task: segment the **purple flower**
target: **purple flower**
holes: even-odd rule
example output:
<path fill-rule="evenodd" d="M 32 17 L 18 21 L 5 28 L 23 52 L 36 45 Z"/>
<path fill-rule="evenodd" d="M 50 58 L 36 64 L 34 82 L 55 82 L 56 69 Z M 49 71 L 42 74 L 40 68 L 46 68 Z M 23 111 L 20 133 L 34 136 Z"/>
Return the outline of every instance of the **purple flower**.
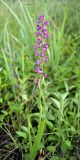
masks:
<path fill-rule="evenodd" d="M 49 36 L 49 34 L 48 36 L 48 32 L 44 34 L 44 36 L 47 40 Z"/>
<path fill-rule="evenodd" d="M 48 21 L 44 21 L 44 25 L 47 26 L 49 25 L 49 22 Z"/>
<path fill-rule="evenodd" d="M 41 61 L 40 60 L 36 60 L 36 63 L 39 67 L 41 63 Z"/>
<path fill-rule="evenodd" d="M 39 53 L 40 57 L 44 57 L 44 53 L 42 52 Z"/>
<path fill-rule="evenodd" d="M 38 18 L 38 22 L 37 26 L 36 37 L 37 41 L 36 39 L 36 44 L 34 44 L 34 49 L 36 58 L 36 62 L 35 71 L 37 74 L 36 85 L 39 85 L 40 79 L 44 78 L 42 77 L 47 78 L 47 74 L 45 73 L 44 72 L 43 67 L 44 69 L 44 65 L 48 60 L 48 56 L 47 58 L 46 52 L 48 48 L 48 46 L 47 42 L 46 42 L 49 36 L 47 29 L 48 24 L 49 24 L 47 20 L 46 22 L 44 15 L 40 15 Z M 38 56 L 38 60 L 37 58 Z"/>
<path fill-rule="evenodd" d="M 43 69 L 42 68 L 38 68 L 38 66 L 35 66 L 35 72 L 38 74 L 42 74 L 43 73 Z"/>
<path fill-rule="evenodd" d="M 35 53 L 39 51 L 37 50 L 41 48 L 40 40 L 39 43 L 34 44 L 34 49 Z"/>
<path fill-rule="evenodd" d="M 44 34 L 44 36 L 47 40 L 49 36 L 47 31 L 45 29 Z"/>
<path fill-rule="evenodd" d="M 40 36 L 37 40 L 38 44 L 41 44 L 43 40 L 42 36 L 41 38 Z"/>
<path fill-rule="evenodd" d="M 36 32 L 36 37 L 40 36 L 40 32 Z"/>
<path fill-rule="evenodd" d="M 39 67 L 35 66 L 35 72 L 38 73 L 38 68 Z"/>
<path fill-rule="evenodd" d="M 43 22 L 44 18 L 44 15 L 42 15 L 38 17 L 38 23 L 39 23 Z"/>
<path fill-rule="evenodd" d="M 48 50 L 45 48 L 46 47 L 42 48 L 42 52 L 44 53 Z"/>
<path fill-rule="evenodd" d="M 45 26 L 42 28 L 42 32 L 45 34 L 47 31 L 46 27 Z"/>
<path fill-rule="evenodd" d="M 41 74 L 43 73 L 43 69 L 41 68 L 37 70 L 39 71 L 36 73 Z"/>
<path fill-rule="evenodd" d="M 48 44 L 46 43 L 44 43 L 44 48 L 48 49 Z"/>
<path fill-rule="evenodd" d="M 37 44 L 34 44 L 34 51 L 36 52 L 39 47 Z"/>
<path fill-rule="evenodd" d="M 43 62 L 47 62 L 48 61 L 48 57 L 46 56 L 44 56 Z"/>
<path fill-rule="evenodd" d="M 37 28 L 38 32 L 41 28 L 41 27 L 38 23 Z"/>
<path fill-rule="evenodd" d="M 37 52 L 36 51 L 35 56 L 39 56 L 39 52 Z"/>
<path fill-rule="evenodd" d="M 47 74 L 45 73 L 43 74 L 44 78 L 47 78 Z"/>

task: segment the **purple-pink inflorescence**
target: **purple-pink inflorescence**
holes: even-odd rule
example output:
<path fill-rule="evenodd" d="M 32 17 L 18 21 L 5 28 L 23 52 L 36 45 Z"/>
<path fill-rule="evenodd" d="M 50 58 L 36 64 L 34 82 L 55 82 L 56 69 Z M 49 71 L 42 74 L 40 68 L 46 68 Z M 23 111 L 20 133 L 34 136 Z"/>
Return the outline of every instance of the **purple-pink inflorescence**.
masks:
<path fill-rule="evenodd" d="M 44 15 L 40 15 L 38 18 L 38 21 L 36 35 L 37 41 L 34 45 L 34 49 L 36 58 L 36 62 L 35 71 L 38 75 L 38 78 L 36 80 L 36 84 L 39 85 L 39 80 L 43 78 L 43 77 L 46 78 L 47 78 L 47 74 L 45 73 L 44 72 L 43 66 L 45 65 L 42 65 L 48 61 L 48 55 L 47 57 L 46 52 L 48 48 L 48 44 L 46 42 L 47 38 L 48 40 L 49 35 L 47 29 L 48 24 L 49 24 L 47 20 L 46 22 Z"/>

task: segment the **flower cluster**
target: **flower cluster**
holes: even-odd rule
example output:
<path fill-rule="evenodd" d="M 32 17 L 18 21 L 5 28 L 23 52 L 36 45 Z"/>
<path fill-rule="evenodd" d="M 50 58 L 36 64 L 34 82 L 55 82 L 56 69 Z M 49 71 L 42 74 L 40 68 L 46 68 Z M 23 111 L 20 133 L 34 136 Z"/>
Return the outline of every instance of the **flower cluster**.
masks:
<path fill-rule="evenodd" d="M 34 43 L 34 49 L 36 58 L 36 62 L 35 71 L 38 75 L 38 79 L 36 81 L 37 86 L 39 84 L 39 80 L 44 77 L 45 79 L 47 76 L 47 74 L 43 72 L 45 71 L 43 69 L 44 65 L 42 65 L 48 61 L 48 56 L 47 58 L 46 52 L 48 48 L 48 44 L 46 42 L 47 38 L 48 40 L 49 35 L 47 30 L 48 22 L 47 20 L 46 22 L 44 15 L 42 15 L 38 17 L 37 31 L 36 33 L 37 41 L 35 45 Z"/>

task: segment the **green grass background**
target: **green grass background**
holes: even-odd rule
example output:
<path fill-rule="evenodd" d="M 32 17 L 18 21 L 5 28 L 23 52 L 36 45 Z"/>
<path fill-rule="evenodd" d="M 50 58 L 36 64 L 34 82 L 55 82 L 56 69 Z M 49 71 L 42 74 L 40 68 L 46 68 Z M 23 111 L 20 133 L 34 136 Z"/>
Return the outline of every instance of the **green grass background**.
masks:
<path fill-rule="evenodd" d="M 9 159 L 14 160 L 14 155 L 16 151 L 22 155 L 19 159 L 24 160 L 48 160 L 46 159 L 55 160 L 76 160 L 80 158 L 80 145 L 79 147 L 80 139 L 80 1 L 78 0 L 66 1 L 62 0 L 45 0 L 21 1 L 19 0 L 14 2 L 11 0 L 7 1 L 1 0 L 0 3 L 0 133 L 2 136 L 1 142 L 2 146 L 0 156 L 1 160 Z M 48 77 L 43 83 L 41 90 L 39 92 L 35 85 L 35 80 L 37 76 L 34 71 L 35 62 L 34 49 L 33 45 L 34 45 L 36 39 L 35 35 L 37 19 L 41 13 L 44 13 L 47 20 L 49 20 L 49 25 L 48 29 L 49 33 L 49 38 L 48 42 L 49 46 L 49 49 L 47 53 L 49 58 L 48 64 L 46 66 L 46 70 Z M 41 156 L 40 153 L 43 149 L 45 154 Z M 5 139 L 9 139 L 8 143 Z"/>

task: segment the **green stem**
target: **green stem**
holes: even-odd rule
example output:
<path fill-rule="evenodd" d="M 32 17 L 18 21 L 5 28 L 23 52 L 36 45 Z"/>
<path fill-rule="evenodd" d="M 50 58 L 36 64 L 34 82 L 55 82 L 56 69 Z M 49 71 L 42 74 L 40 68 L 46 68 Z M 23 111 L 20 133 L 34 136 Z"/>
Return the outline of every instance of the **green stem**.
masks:
<path fill-rule="evenodd" d="M 32 141 L 30 129 L 30 115 L 28 113 L 28 130 L 29 138 L 30 150 L 30 154 L 31 156 L 32 148 Z"/>
<path fill-rule="evenodd" d="M 42 81 L 40 81 L 39 91 L 38 104 L 40 112 L 39 123 L 40 124 L 41 123 L 42 115 L 42 105 L 41 101 L 42 93 Z"/>

